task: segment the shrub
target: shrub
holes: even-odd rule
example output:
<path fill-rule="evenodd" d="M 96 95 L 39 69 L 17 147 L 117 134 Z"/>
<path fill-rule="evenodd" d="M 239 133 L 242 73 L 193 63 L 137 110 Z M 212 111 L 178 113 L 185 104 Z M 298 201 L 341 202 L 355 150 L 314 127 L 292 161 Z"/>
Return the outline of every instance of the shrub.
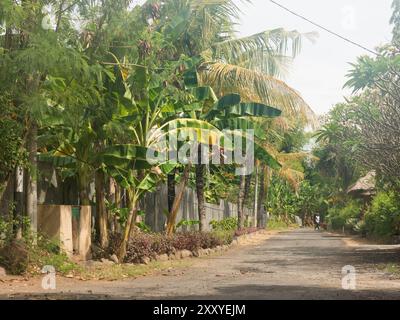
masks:
<path fill-rule="evenodd" d="M 29 264 L 29 251 L 27 246 L 24 241 L 13 240 L 13 241 L 8 242 L 1 248 L 0 253 L 0 263 L 10 274 L 15 275 L 20 275 L 25 274 L 28 268 Z"/>
<path fill-rule="evenodd" d="M 156 241 L 155 234 L 151 234 L 147 233 L 138 232 L 132 237 L 131 237 L 128 243 L 127 248 L 126 262 L 135 263 L 141 263 L 144 257 L 154 258 L 158 254 L 153 249 L 153 245 Z"/>
<path fill-rule="evenodd" d="M 214 248 L 221 245 L 230 244 L 233 240 L 234 232 L 220 231 L 215 231 L 213 232 L 186 232 L 178 233 L 170 237 L 163 234 L 148 233 L 138 232 L 129 240 L 127 248 L 127 254 L 125 262 L 132 263 L 142 263 L 145 257 L 154 258 L 158 255 L 166 254 L 170 254 L 178 250 L 183 250 L 196 251 L 200 249 Z M 113 247 L 110 251 L 115 250 L 118 243 L 115 239 L 111 242 Z"/>
<path fill-rule="evenodd" d="M 224 231 L 231 231 L 236 230 L 236 229 L 238 225 L 238 219 L 233 217 L 229 218 L 226 218 L 220 221 L 218 221 L 214 220 L 210 222 L 210 226 L 211 225 L 213 230 Z"/>
<path fill-rule="evenodd" d="M 342 228 L 345 224 L 345 219 L 340 214 L 340 208 L 332 208 L 328 210 L 327 220 L 330 229 L 337 230 Z"/>
<path fill-rule="evenodd" d="M 37 239 L 37 245 L 29 245 L 29 252 L 30 268 L 33 271 L 39 271 L 45 266 L 53 266 L 57 273 L 67 274 L 74 270 L 78 268 L 78 266 L 70 260 L 66 253 L 62 250 L 57 242 L 51 240 L 44 236 L 38 235 L 36 241 Z M 28 243 L 33 243 L 32 241 Z"/>
<path fill-rule="evenodd" d="M 217 238 L 221 240 L 222 245 L 230 245 L 233 241 L 235 234 L 235 233 L 236 232 L 232 231 L 217 230 L 212 232 Z"/>
<path fill-rule="evenodd" d="M 362 210 L 361 206 L 358 201 L 353 200 L 349 201 L 345 207 L 339 208 L 337 207 L 329 209 L 328 212 L 327 219 L 329 227 L 334 230 L 339 230 L 345 228 L 346 230 L 353 231 L 358 223 L 359 222 L 360 214 Z"/>
<path fill-rule="evenodd" d="M 182 233 L 179 233 L 174 236 L 174 245 L 175 249 L 180 250 L 186 250 L 195 251 L 199 249 L 215 248 L 216 247 L 223 244 L 223 241 L 219 238 L 214 233 L 198 232 L 186 232 Z"/>
<path fill-rule="evenodd" d="M 380 192 L 374 199 L 370 208 L 366 214 L 365 219 L 365 226 L 367 234 L 369 235 L 381 237 L 391 237 L 395 235 L 400 235 L 400 203 L 394 192 Z"/>
<path fill-rule="evenodd" d="M 288 228 L 289 224 L 285 221 L 279 216 L 275 216 L 268 220 L 267 227 L 267 229 L 272 230 L 279 230 Z"/>
<path fill-rule="evenodd" d="M 240 230 L 236 230 L 235 233 L 235 235 L 236 237 L 244 235 L 253 233 L 258 231 L 258 229 L 254 227 L 249 227 L 251 228 L 244 228 Z"/>

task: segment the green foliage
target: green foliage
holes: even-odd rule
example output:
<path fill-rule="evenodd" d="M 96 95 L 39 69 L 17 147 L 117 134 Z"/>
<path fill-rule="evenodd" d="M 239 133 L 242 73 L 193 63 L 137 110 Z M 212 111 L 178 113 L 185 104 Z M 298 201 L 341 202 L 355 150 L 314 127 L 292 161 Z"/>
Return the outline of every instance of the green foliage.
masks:
<path fill-rule="evenodd" d="M 34 272 L 40 272 L 44 266 L 52 266 L 55 268 L 56 272 L 65 275 L 70 273 L 80 268 L 69 259 L 65 252 L 62 251 L 58 243 L 47 238 L 39 235 L 36 240 L 37 240 L 37 244 L 30 244 L 29 255 L 29 260 L 30 264 L 29 271 Z"/>
<path fill-rule="evenodd" d="M 400 39 L 400 1 L 398 0 L 393 0 L 392 6 L 393 12 L 390 22 L 393 26 L 393 41 L 399 43 Z"/>
<path fill-rule="evenodd" d="M 365 219 L 365 228 L 368 235 L 382 237 L 390 237 L 396 235 L 400 235 L 400 201 L 397 195 L 393 192 L 380 192 L 374 199 L 370 208 L 366 214 Z"/>
<path fill-rule="evenodd" d="M 267 229 L 270 230 L 283 230 L 287 229 L 290 225 L 286 220 L 279 216 L 275 216 L 268 220 Z"/>
<path fill-rule="evenodd" d="M 145 223 L 145 212 L 141 210 L 139 210 L 137 214 L 140 218 L 141 216 L 141 221 L 135 225 L 137 226 L 137 227 L 144 232 L 151 232 L 151 228 Z"/>
<path fill-rule="evenodd" d="M 0 246 L 13 240 L 15 236 L 15 230 L 22 229 L 24 237 L 29 237 L 29 228 L 26 227 L 29 226 L 30 222 L 29 218 L 25 216 L 20 216 L 13 219 L 11 215 L 13 212 L 14 207 L 12 206 L 10 209 L 9 216 L 2 217 L 0 216 Z"/>
<path fill-rule="evenodd" d="M 15 110 L 7 104 L 8 102 L 5 97 L 1 97 L 1 89 L 0 91 L 0 166 L 0 195 L 1 191 L 2 185 L 17 166 L 24 164 L 25 154 L 22 147 L 23 143 L 22 135 L 23 129 L 21 122 L 17 118 L 17 114 L 15 114 Z"/>
<path fill-rule="evenodd" d="M 198 225 L 199 225 L 200 221 L 196 220 L 181 220 L 181 221 L 177 223 L 176 228 L 177 229 L 178 229 L 185 226 L 186 227 L 192 227 Z"/>
<path fill-rule="evenodd" d="M 238 219 L 234 217 L 230 217 L 232 218 L 226 218 L 222 220 L 218 221 L 214 220 L 210 222 L 210 226 L 211 225 L 213 230 L 216 231 L 233 231 L 237 229 L 238 221 Z"/>
<path fill-rule="evenodd" d="M 219 239 L 219 240 L 222 245 L 229 245 L 233 242 L 235 234 L 235 232 L 231 230 L 214 230 L 211 232 L 215 238 Z"/>
<path fill-rule="evenodd" d="M 67 255 L 60 248 L 60 244 L 43 236 L 39 235 L 34 239 L 30 236 L 27 235 L 19 241 L 11 238 L 3 243 L 0 247 L 0 265 L 6 268 L 9 273 L 13 275 L 34 274 L 39 274 L 44 266 L 53 266 L 58 274 L 67 274 L 77 269 L 78 267 L 75 263 L 71 262 Z"/>
<path fill-rule="evenodd" d="M 329 227 L 335 230 L 341 230 L 344 228 L 349 231 L 353 231 L 356 226 L 357 226 L 361 216 L 362 208 L 358 201 L 351 200 L 343 207 L 335 207 L 328 210 L 327 220 Z"/>

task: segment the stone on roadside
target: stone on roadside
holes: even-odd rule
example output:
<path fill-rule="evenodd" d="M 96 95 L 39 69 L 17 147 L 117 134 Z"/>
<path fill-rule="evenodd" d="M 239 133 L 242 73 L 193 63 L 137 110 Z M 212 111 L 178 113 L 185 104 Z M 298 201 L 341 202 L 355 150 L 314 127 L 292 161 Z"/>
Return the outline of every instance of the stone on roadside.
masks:
<path fill-rule="evenodd" d="M 117 264 L 119 263 L 119 261 L 118 257 L 114 254 L 110 256 L 110 260 Z"/>
<path fill-rule="evenodd" d="M 169 254 L 169 260 L 177 260 L 181 259 L 181 257 L 180 252 L 176 251 L 176 252 Z"/>
<path fill-rule="evenodd" d="M 195 257 L 200 257 L 201 255 L 200 251 L 201 249 L 197 250 L 192 251 L 192 256 Z"/>
<path fill-rule="evenodd" d="M 0 267 L 0 277 L 3 277 L 7 275 L 6 270 L 4 268 Z"/>
<path fill-rule="evenodd" d="M 163 254 L 161 255 L 157 255 L 156 258 L 157 261 L 164 262 L 169 260 L 169 258 L 167 254 Z"/>
<path fill-rule="evenodd" d="M 113 261 L 103 258 L 102 257 L 101 262 L 105 265 L 112 265 L 115 263 Z"/>
<path fill-rule="evenodd" d="M 191 251 L 187 250 L 182 250 L 181 253 L 181 258 L 188 258 L 192 256 L 193 255 Z"/>
<path fill-rule="evenodd" d="M 148 265 L 151 261 L 152 260 L 148 257 L 145 257 L 141 258 L 141 263 L 145 265 Z"/>

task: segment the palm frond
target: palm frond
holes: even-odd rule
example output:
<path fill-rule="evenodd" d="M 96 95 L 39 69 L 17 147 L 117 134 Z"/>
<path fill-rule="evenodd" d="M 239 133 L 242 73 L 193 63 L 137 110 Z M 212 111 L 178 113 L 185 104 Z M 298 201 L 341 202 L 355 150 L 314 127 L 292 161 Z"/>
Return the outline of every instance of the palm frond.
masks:
<path fill-rule="evenodd" d="M 243 101 L 249 101 L 263 103 L 282 110 L 284 116 L 290 116 L 295 117 L 304 123 L 308 123 L 314 125 L 317 123 L 316 115 L 308 104 L 303 99 L 300 94 L 285 83 L 271 76 L 234 65 L 217 62 L 218 63 L 204 63 L 199 69 L 199 79 L 202 84 L 211 86 L 219 96 L 233 93 L 237 93 L 241 95 Z"/>
<path fill-rule="evenodd" d="M 283 179 L 287 181 L 292 188 L 296 191 L 298 191 L 300 187 L 301 182 L 304 181 L 305 175 L 304 177 L 304 173 L 290 168 L 288 167 L 283 167 L 278 173 L 279 176 Z"/>
<path fill-rule="evenodd" d="M 302 161 L 308 158 L 309 159 L 310 159 L 313 161 L 318 161 L 319 159 L 310 153 L 306 152 L 299 152 L 295 153 L 281 153 L 276 156 L 277 160 L 282 163 L 288 163 L 296 161 Z"/>
<path fill-rule="evenodd" d="M 232 64 L 236 64 L 253 70 L 266 72 L 268 74 L 276 76 L 279 69 L 278 67 L 284 63 L 287 65 L 290 60 L 298 55 L 301 49 L 303 38 L 307 38 L 314 42 L 315 37 L 315 33 L 302 34 L 296 31 L 287 31 L 280 28 L 278 29 L 269 30 L 249 36 L 240 38 L 233 38 L 213 45 L 214 59 L 220 60 Z M 276 68 L 271 68 L 272 65 Z"/>

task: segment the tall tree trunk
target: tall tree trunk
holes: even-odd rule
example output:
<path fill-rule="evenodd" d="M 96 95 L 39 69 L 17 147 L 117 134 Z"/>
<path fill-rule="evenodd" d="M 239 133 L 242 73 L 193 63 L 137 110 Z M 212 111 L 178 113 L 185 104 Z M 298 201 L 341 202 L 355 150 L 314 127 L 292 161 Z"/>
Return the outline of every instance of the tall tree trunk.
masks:
<path fill-rule="evenodd" d="M 108 248 L 109 243 L 108 228 L 108 217 L 106 205 L 105 200 L 105 176 L 103 170 L 100 169 L 96 171 L 95 176 L 96 201 L 96 223 L 98 234 L 98 238 L 100 246 L 104 249 Z"/>
<path fill-rule="evenodd" d="M 171 213 L 175 199 L 176 195 L 176 182 L 175 178 L 176 170 L 174 169 L 167 177 L 167 186 L 168 206 L 168 212 Z"/>
<path fill-rule="evenodd" d="M 241 230 L 244 228 L 244 210 L 243 212 L 244 207 L 245 189 L 246 181 L 246 177 L 244 176 L 240 176 L 239 194 L 238 199 L 238 229 Z"/>
<path fill-rule="evenodd" d="M 172 209 L 168 216 L 167 221 L 166 233 L 167 235 L 171 235 L 175 232 L 176 219 L 179 209 L 189 178 L 190 170 L 191 170 L 191 166 L 190 164 L 185 167 L 183 175 L 180 182 L 178 186 L 178 191 L 173 204 Z"/>
<path fill-rule="evenodd" d="M 15 178 L 14 193 L 14 197 L 15 205 L 13 213 L 13 221 L 14 219 L 13 230 L 14 236 L 17 240 L 22 238 L 22 219 L 24 215 L 24 169 L 21 167 L 17 167 L 15 170 Z"/>
<path fill-rule="evenodd" d="M 260 200 L 259 197 L 259 177 L 260 179 L 259 172 L 259 168 L 258 164 L 256 164 L 255 183 L 255 188 L 254 207 L 253 205 L 254 211 L 254 227 L 258 227 L 259 205 Z"/>
<path fill-rule="evenodd" d="M 250 175 L 245 176 L 245 182 L 244 197 L 243 206 L 246 203 L 249 198 L 250 193 L 250 189 L 252 177 L 252 175 L 248 174 Z"/>
<path fill-rule="evenodd" d="M 248 215 L 246 215 L 244 214 L 245 204 L 247 204 L 248 199 L 249 199 L 252 176 L 251 174 L 245 176 L 245 177 L 244 196 L 242 204 L 242 213 L 243 211 L 245 225 L 247 226 L 248 220 Z"/>
<path fill-rule="evenodd" d="M 262 212 L 262 207 L 265 200 L 265 174 L 264 169 L 262 166 L 260 172 L 261 174 L 259 180 L 260 180 L 259 187 L 259 194 L 258 198 L 259 198 L 257 205 L 257 209 L 258 215 L 257 217 L 258 219 L 257 223 L 259 228 L 263 228 L 266 227 L 262 225 L 263 218 L 261 214 Z"/>
<path fill-rule="evenodd" d="M 12 176 L 13 175 L 9 174 L 0 182 L 0 203 L 2 200 L 3 196 L 8 184 L 9 184 L 9 181 Z"/>
<path fill-rule="evenodd" d="M 195 166 L 196 176 L 196 188 L 197 196 L 198 208 L 199 226 L 199 230 L 201 231 L 205 231 L 206 227 L 206 211 L 205 204 L 204 187 L 204 183 L 205 165 L 203 164 L 199 164 Z"/>
<path fill-rule="evenodd" d="M 27 177 L 27 183 L 26 206 L 26 213 L 30 220 L 30 230 L 33 234 L 37 233 L 37 176 L 37 138 L 38 130 L 36 122 L 32 119 L 28 130 L 27 141 L 27 146 L 29 165 L 29 173 Z"/>

